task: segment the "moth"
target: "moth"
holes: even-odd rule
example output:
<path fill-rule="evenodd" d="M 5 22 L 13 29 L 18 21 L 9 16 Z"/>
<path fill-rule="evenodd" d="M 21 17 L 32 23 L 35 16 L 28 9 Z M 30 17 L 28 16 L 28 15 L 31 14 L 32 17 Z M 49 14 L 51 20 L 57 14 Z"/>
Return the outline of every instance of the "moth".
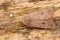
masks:
<path fill-rule="evenodd" d="M 30 27 L 43 28 L 47 28 L 52 29 L 56 27 L 55 24 L 53 17 L 54 13 L 54 10 L 51 8 L 43 8 L 43 9 L 30 13 L 27 14 L 23 16 L 23 20 L 22 21 L 26 27 Z"/>

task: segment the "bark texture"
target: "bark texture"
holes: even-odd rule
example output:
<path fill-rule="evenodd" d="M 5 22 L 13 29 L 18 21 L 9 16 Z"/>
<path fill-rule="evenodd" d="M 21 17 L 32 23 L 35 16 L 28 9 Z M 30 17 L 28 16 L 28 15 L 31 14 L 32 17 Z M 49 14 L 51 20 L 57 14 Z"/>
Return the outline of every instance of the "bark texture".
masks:
<path fill-rule="evenodd" d="M 0 40 L 60 40 L 60 0 L 1 0 L 0 3 Z M 21 22 L 22 20 L 22 18 L 23 16 L 36 11 L 41 9 L 48 8 L 49 6 L 50 8 L 54 9 L 54 10 L 53 14 L 54 12 L 53 18 L 56 24 L 57 28 L 53 29 L 47 29 L 41 28 L 43 29 L 39 28 L 33 28 L 35 27 L 31 28 L 27 27 Z"/>

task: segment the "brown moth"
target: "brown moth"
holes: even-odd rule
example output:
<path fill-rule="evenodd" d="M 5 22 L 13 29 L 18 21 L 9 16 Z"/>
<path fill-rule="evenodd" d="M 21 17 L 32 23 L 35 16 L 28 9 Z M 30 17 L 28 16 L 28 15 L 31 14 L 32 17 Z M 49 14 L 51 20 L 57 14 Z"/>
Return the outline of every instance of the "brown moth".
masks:
<path fill-rule="evenodd" d="M 52 28 L 50 29 L 55 28 L 55 24 L 53 18 L 53 13 L 54 15 L 53 11 L 55 11 L 51 8 L 43 8 L 45 9 L 41 9 L 41 10 L 30 13 L 23 16 L 23 20 L 22 20 L 25 26 L 26 25 L 27 27 L 31 27 L 44 28 Z"/>

